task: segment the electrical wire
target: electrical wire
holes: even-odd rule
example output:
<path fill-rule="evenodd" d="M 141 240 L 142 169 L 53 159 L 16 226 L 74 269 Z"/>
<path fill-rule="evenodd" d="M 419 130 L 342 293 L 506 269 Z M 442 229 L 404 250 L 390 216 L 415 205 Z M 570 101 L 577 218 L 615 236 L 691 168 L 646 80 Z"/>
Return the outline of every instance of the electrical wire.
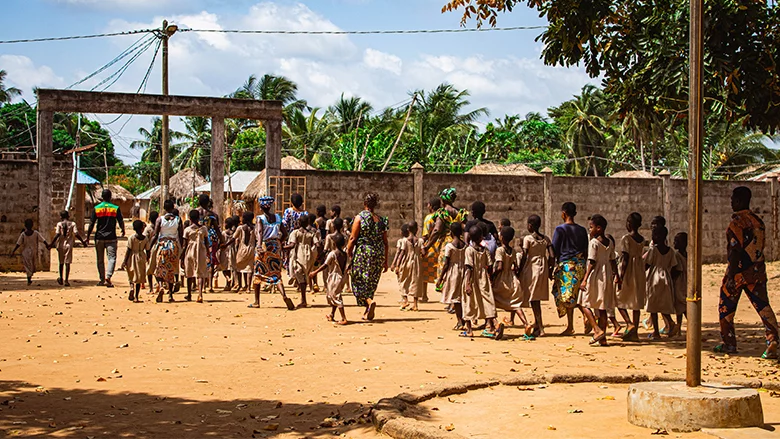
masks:
<path fill-rule="evenodd" d="M 8 40 L 0 40 L 0 44 L 36 43 L 37 42 L 64 41 L 70 40 L 89 39 L 120 36 L 133 35 L 144 33 L 154 33 L 157 29 L 141 29 L 139 30 L 135 30 L 119 32 L 87 35 L 82 35 L 59 37 L 50 37 L 26 39 Z"/>
<path fill-rule="evenodd" d="M 142 36 L 142 37 L 106 64 L 91 74 L 69 86 L 65 89 L 70 89 L 85 82 L 106 70 L 135 51 L 142 46 L 155 38 L 154 36 L 149 37 L 147 36 Z"/>
<path fill-rule="evenodd" d="M 215 33 L 236 34 L 290 35 L 377 35 L 400 34 L 440 34 L 463 33 L 503 32 L 525 30 L 536 30 L 548 28 L 540 24 L 539 26 L 489 27 L 491 28 L 468 28 L 446 29 L 433 29 L 389 30 L 368 30 L 364 31 L 352 30 L 325 31 L 307 30 L 247 30 L 225 29 L 188 29 L 190 28 L 179 29 L 180 32 Z"/>

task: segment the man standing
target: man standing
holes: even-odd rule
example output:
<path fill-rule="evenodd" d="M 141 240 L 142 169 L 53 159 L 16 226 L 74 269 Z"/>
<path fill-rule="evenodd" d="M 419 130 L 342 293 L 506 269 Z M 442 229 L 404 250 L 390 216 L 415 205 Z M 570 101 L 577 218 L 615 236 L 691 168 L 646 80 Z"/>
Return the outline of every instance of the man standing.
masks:
<path fill-rule="evenodd" d="M 728 267 L 721 287 L 719 305 L 720 330 L 723 343 L 714 348 L 714 352 L 727 353 L 737 353 L 737 348 L 734 324 L 734 317 L 742 291 L 746 293 L 751 303 L 758 313 L 765 328 L 767 347 L 761 358 L 768 359 L 777 359 L 778 335 L 777 319 L 769 303 L 767 288 L 767 278 L 764 253 L 765 235 L 765 226 L 762 220 L 750 210 L 751 192 L 748 187 L 736 187 L 731 198 L 731 204 L 734 214 L 727 230 L 727 245 Z"/>
<path fill-rule="evenodd" d="M 112 195 L 111 191 L 106 189 L 102 193 L 102 202 L 95 207 L 92 213 L 86 241 L 88 243 L 93 230 L 97 223 L 97 228 L 95 231 L 95 244 L 97 259 L 97 265 L 100 281 L 97 286 L 105 286 L 109 288 L 114 288 L 111 279 L 116 265 L 117 253 L 117 238 L 116 229 L 118 224 L 121 231 L 121 236 L 125 238 L 125 231 L 122 214 L 118 206 L 111 204 Z M 108 253 L 108 266 L 106 272 L 105 259 L 105 253 Z"/>

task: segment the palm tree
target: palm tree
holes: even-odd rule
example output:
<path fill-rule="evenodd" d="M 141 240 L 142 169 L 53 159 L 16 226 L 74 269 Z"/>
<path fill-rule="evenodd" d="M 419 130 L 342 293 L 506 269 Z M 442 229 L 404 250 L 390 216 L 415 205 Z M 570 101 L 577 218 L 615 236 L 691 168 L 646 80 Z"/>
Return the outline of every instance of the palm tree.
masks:
<path fill-rule="evenodd" d="M 332 125 L 327 118 L 319 118 L 317 115 L 319 108 L 314 108 L 307 117 L 300 109 L 293 109 L 290 119 L 283 128 L 283 140 L 286 145 L 286 150 L 297 157 L 302 158 L 304 162 L 309 163 L 329 147 L 333 138 L 333 132 Z"/>
<path fill-rule="evenodd" d="M 177 172 L 183 169 L 192 168 L 197 169 L 199 173 L 205 177 L 209 176 L 210 172 L 210 155 L 212 138 L 211 134 L 210 119 L 205 117 L 185 117 L 183 121 L 185 125 L 185 132 L 181 134 L 180 152 L 172 159 L 172 165 Z"/>
<path fill-rule="evenodd" d="M 294 109 L 303 110 L 307 109 L 308 105 L 306 101 L 297 98 L 298 85 L 295 82 L 283 76 L 265 74 L 259 79 L 254 75 L 250 75 L 246 82 L 230 96 L 234 98 L 243 99 L 266 100 L 276 100 L 281 101 L 284 108 L 283 113 L 287 122 Z"/>
<path fill-rule="evenodd" d="M 139 128 L 138 132 L 142 139 L 134 141 L 129 145 L 131 149 L 142 149 L 141 163 L 144 170 L 154 169 L 154 171 L 149 171 L 148 175 L 141 175 L 142 179 L 150 183 L 155 182 L 159 182 L 160 176 L 159 169 L 155 165 L 161 163 L 162 159 L 161 155 L 162 149 L 162 121 L 160 117 L 153 117 L 151 131 L 143 127 Z M 169 146 L 169 157 L 177 157 L 179 153 L 179 144 L 170 143 Z M 183 138 L 181 133 L 169 129 L 169 138 L 171 141 Z"/>
<path fill-rule="evenodd" d="M 19 88 L 11 87 L 5 88 L 4 82 L 7 76 L 7 72 L 4 70 L 0 70 L 0 105 L 6 103 L 10 103 L 14 97 L 22 96 L 22 92 Z"/>
<path fill-rule="evenodd" d="M 555 108 L 550 109 L 549 113 L 554 118 L 565 121 L 562 127 L 565 132 L 570 157 L 577 159 L 587 158 L 587 165 L 583 167 L 578 159 L 574 163 L 574 171 L 576 175 L 589 174 L 599 176 L 599 163 L 593 158 L 604 157 L 610 128 L 609 121 L 611 114 L 609 104 L 603 92 L 593 85 L 585 85 L 582 90 L 581 94 Z"/>
<path fill-rule="evenodd" d="M 330 115 L 335 119 L 336 125 L 336 129 L 339 134 L 345 134 L 354 131 L 360 123 L 368 119 L 369 115 L 373 108 L 371 104 L 355 96 L 347 98 L 342 94 L 337 103 L 329 108 Z"/>

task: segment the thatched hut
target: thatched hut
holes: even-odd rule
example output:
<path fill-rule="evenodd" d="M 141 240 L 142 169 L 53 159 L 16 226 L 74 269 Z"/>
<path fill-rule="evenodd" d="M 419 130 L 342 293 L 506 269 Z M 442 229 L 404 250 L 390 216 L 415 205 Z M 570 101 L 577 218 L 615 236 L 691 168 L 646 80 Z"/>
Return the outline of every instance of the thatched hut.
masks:
<path fill-rule="evenodd" d="M 170 178 L 169 183 L 169 195 L 176 200 L 177 205 L 181 205 L 186 198 L 194 197 L 197 196 L 196 188 L 206 183 L 208 181 L 193 168 L 188 168 L 180 171 Z"/>
<path fill-rule="evenodd" d="M 93 199 L 96 204 L 102 202 L 102 191 L 106 189 L 110 190 L 112 194 L 112 199 L 111 203 L 118 206 L 124 218 L 131 219 L 131 213 L 135 200 L 134 195 L 126 189 L 121 186 L 114 184 L 104 184 L 102 188 L 100 185 L 94 185 L 92 189 L 92 200 L 87 200 L 86 202 L 88 211 L 95 207 L 92 201 Z"/>
<path fill-rule="evenodd" d="M 258 197 L 266 194 L 266 173 L 264 169 L 246 188 L 243 193 L 243 199 L 249 204 L 253 204 Z M 303 161 L 292 156 L 285 156 L 281 162 L 281 169 L 286 170 L 314 170 L 317 169 L 307 164 Z"/>
<path fill-rule="evenodd" d="M 649 179 L 660 178 L 655 176 L 651 173 L 646 171 L 640 170 L 631 170 L 629 171 L 621 171 L 610 175 L 610 178 L 621 178 L 644 179 Z"/>
<path fill-rule="evenodd" d="M 541 176 L 542 174 L 523 164 L 518 163 L 514 164 L 501 164 L 487 163 L 478 165 L 466 172 L 466 174 L 495 175 L 533 176 Z"/>

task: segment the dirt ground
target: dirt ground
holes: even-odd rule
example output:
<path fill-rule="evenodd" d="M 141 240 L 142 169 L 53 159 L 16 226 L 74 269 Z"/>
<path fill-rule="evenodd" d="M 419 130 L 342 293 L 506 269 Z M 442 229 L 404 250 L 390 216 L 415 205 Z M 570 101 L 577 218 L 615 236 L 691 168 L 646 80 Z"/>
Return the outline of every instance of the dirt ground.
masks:
<path fill-rule="evenodd" d="M 589 348 L 587 336 L 556 337 L 563 327 L 549 301 L 544 307 L 548 337 L 523 342 L 518 329 L 510 329 L 506 341 L 460 338 L 451 329 L 454 322 L 439 303 L 422 304 L 420 313 L 398 311 L 396 281 L 390 274 L 383 277 L 377 297 L 379 305 L 376 321 L 337 327 L 327 322 L 324 295 L 314 295 L 312 308 L 288 312 L 278 296 L 264 295 L 262 309 L 247 309 L 251 296 L 236 294 L 207 294 L 205 304 L 183 302 L 156 304 L 146 295 L 144 304 L 131 304 L 126 298 L 127 281 L 123 271 L 114 276 L 117 289 L 97 288 L 93 249 L 76 249 L 70 289 L 57 286 L 55 273 L 39 273 L 28 288 L 23 273 L 0 274 L 0 434 L 10 437 L 114 437 L 159 438 L 175 437 L 378 438 L 366 416 L 373 401 L 409 390 L 441 383 L 529 372 L 636 372 L 679 375 L 685 371 L 684 339 L 636 344 L 613 342 L 609 348 Z M 434 400 L 421 406 L 419 416 L 441 423 L 454 422 L 459 433 L 473 431 L 485 436 L 501 433 L 501 423 L 482 414 L 495 413 L 514 427 L 556 427 L 558 432 L 573 431 L 586 438 L 597 430 L 582 430 L 583 420 L 597 428 L 599 436 L 630 431 L 637 436 L 653 432 L 628 426 L 625 420 L 625 387 L 583 384 L 569 387 L 558 386 L 521 392 L 514 388 L 488 390 L 456 398 L 470 402 L 463 406 Z M 763 328 L 748 301 L 744 299 L 737 314 L 740 354 L 728 358 L 704 353 L 704 380 L 749 377 L 779 383 L 778 363 L 757 359 L 764 348 Z M 709 351 L 718 341 L 717 293 L 724 266 L 706 266 L 705 271 L 704 348 Z M 780 264 L 769 265 L 771 300 L 779 308 Z M 616 397 L 614 401 L 598 401 L 605 409 L 591 410 L 589 403 L 602 395 Z M 348 318 L 359 321 L 360 309 L 348 306 Z M 586 411 L 582 414 L 567 414 L 572 407 Z M 762 394 L 766 407 L 770 394 Z M 767 422 L 779 422 L 776 415 Z"/>

